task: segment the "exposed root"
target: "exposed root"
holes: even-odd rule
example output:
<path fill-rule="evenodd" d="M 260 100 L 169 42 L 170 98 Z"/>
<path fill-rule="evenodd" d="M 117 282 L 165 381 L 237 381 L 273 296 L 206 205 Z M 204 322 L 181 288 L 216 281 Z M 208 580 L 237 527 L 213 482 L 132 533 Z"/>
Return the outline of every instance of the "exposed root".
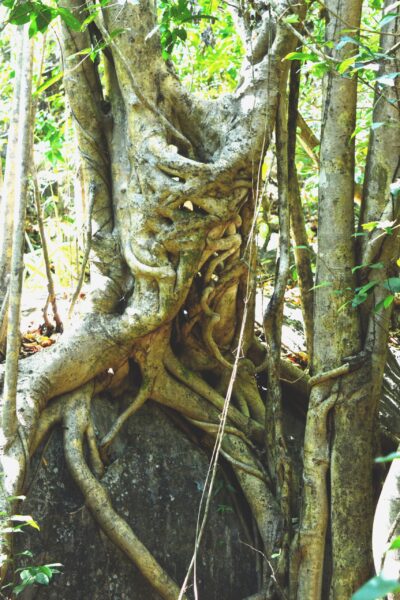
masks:
<path fill-rule="evenodd" d="M 99 480 L 103 477 L 105 471 L 103 462 L 100 454 L 92 421 L 90 420 L 87 427 L 86 432 L 86 436 L 88 444 L 90 454 L 90 458 L 92 469 Z"/>
<path fill-rule="evenodd" d="M 268 478 L 259 462 L 255 457 L 252 450 L 240 436 L 233 435 L 226 430 L 222 443 L 222 449 L 226 457 L 230 462 L 256 521 L 266 552 L 270 555 L 280 548 L 282 521 L 278 505 L 270 488 L 267 484 Z M 164 359 L 166 365 L 181 379 L 182 383 L 174 380 L 165 373 L 155 384 L 152 398 L 157 401 L 178 411 L 185 417 L 199 422 L 199 427 L 214 435 L 212 423 L 218 419 L 219 415 L 215 408 L 205 401 L 205 396 L 209 399 L 217 400 L 218 406 L 223 398 L 195 374 L 185 368 L 171 352 L 167 352 Z M 240 415 L 243 425 L 247 422 L 257 423 L 251 419 L 247 419 L 235 408 L 236 413 L 228 412 L 228 420 L 231 420 L 231 414 Z M 197 394 L 200 390 L 205 394 L 200 398 Z M 243 431 L 242 427 L 232 419 L 235 425 Z M 191 386 L 196 387 L 198 392 L 192 391 Z"/>
<path fill-rule="evenodd" d="M 220 451 L 222 456 L 233 466 L 236 467 L 257 478 L 264 482 L 266 485 L 268 482 L 266 476 L 259 470 L 255 469 L 252 466 L 235 459 L 222 449 Z"/>
<path fill-rule="evenodd" d="M 207 432 L 207 433 L 216 434 L 219 428 L 219 425 L 215 423 L 206 422 L 186 417 L 186 421 L 187 420 L 197 427 Z M 224 429 L 224 433 L 238 436 L 241 439 L 250 447 L 254 449 L 255 447 L 242 431 L 234 427 L 227 425 Z"/>
<path fill-rule="evenodd" d="M 104 459 L 106 451 L 117 435 L 128 418 L 140 409 L 149 397 L 150 396 L 154 380 L 155 379 L 145 378 L 136 397 L 129 407 L 119 416 L 107 434 L 101 439 L 100 451 Z"/>
<path fill-rule="evenodd" d="M 93 389 L 93 385 L 89 383 L 69 395 L 64 405 L 63 416 L 65 454 L 67 463 L 72 476 L 85 497 L 86 504 L 95 519 L 105 533 L 137 566 L 143 575 L 165 600 L 176 600 L 179 594 L 179 589 L 147 549 L 140 541 L 126 522 L 114 511 L 107 493 L 101 484 L 91 472 L 87 465 L 84 457 L 83 440 L 85 435 L 90 427 L 90 406 Z"/>
<path fill-rule="evenodd" d="M 183 365 L 179 359 L 171 351 L 167 351 L 164 357 L 164 363 L 168 371 L 181 382 L 187 386 L 194 392 L 210 402 L 218 411 L 222 411 L 224 402 L 224 398 L 198 375 Z M 233 406 L 229 406 L 228 411 L 228 419 L 251 439 L 261 442 L 263 439 L 263 434 L 264 430 L 261 424 L 254 420 L 241 414 L 239 410 Z M 193 415 L 186 415 L 192 418 L 199 418 Z M 170 385 L 174 384 L 170 380 Z M 198 420 L 202 421 L 201 416 Z"/>

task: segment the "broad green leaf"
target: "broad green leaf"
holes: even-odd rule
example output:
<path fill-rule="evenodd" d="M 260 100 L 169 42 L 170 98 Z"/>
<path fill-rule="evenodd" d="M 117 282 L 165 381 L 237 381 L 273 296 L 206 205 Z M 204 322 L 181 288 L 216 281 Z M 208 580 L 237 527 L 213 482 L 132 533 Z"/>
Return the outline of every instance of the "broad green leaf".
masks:
<path fill-rule="evenodd" d="M 344 74 L 355 62 L 356 58 L 356 56 L 351 56 L 353 57 L 350 57 L 341 62 L 338 67 L 337 70 L 340 74 Z"/>
<path fill-rule="evenodd" d="M 23 591 L 24 591 L 29 584 L 27 583 L 23 583 L 18 585 L 13 588 L 13 593 L 17 595 L 18 595 Z M 33 579 L 32 582 L 33 584 Z"/>
<path fill-rule="evenodd" d="M 20 573 L 20 577 L 22 581 L 25 581 L 31 578 L 32 576 L 31 572 L 27 569 L 23 569 Z"/>
<path fill-rule="evenodd" d="M 67 9 L 63 7 L 58 7 L 57 12 L 67 26 L 68 27 L 74 31 L 80 31 L 81 29 L 81 22 Z"/>
<path fill-rule="evenodd" d="M 392 304 L 394 300 L 394 296 L 393 295 L 389 295 L 381 301 L 375 306 L 374 311 L 376 313 L 382 310 L 387 308 Z"/>
<path fill-rule="evenodd" d="M 365 584 L 353 595 L 351 600 L 377 600 L 383 597 L 388 593 L 400 591 L 400 582 L 395 580 L 391 580 L 385 579 L 380 576 L 376 576 L 371 579 Z"/>
<path fill-rule="evenodd" d="M 392 542 L 389 547 L 389 550 L 398 549 L 400 548 L 400 536 L 397 536 Z"/>
<path fill-rule="evenodd" d="M 52 578 L 53 572 L 51 568 L 47 565 L 43 565 L 39 567 L 38 566 L 38 571 L 45 574 L 47 576 L 49 580 Z"/>
<path fill-rule="evenodd" d="M 20 25 L 28 23 L 30 20 L 32 13 L 35 13 L 35 8 L 33 2 L 24 2 L 26 3 L 19 4 L 13 7 L 10 13 L 9 17 L 9 21 L 11 24 Z"/>
<path fill-rule="evenodd" d="M 359 288 L 356 288 L 356 293 L 359 294 L 365 294 L 369 292 L 372 289 L 379 284 L 379 282 L 375 280 L 369 282 L 363 286 Z"/>
<path fill-rule="evenodd" d="M 387 289 L 391 292 L 394 293 L 399 293 L 400 291 L 400 277 L 391 277 L 386 280 L 383 285 Z"/>
<path fill-rule="evenodd" d="M 372 222 L 363 223 L 362 225 L 362 229 L 366 231 L 372 231 L 379 225 L 379 221 L 370 221 Z"/>
<path fill-rule="evenodd" d="M 49 585 L 50 580 L 48 576 L 43 572 L 39 571 L 35 576 L 35 582 L 41 585 Z"/>

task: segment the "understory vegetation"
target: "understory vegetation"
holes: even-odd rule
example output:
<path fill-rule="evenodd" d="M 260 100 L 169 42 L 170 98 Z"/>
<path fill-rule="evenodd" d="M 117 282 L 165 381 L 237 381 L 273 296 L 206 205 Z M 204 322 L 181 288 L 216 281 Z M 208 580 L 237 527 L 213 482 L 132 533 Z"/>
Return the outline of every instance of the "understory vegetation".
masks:
<path fill-rule="evenodd" d="M 61 431 L 64 456 L 71 479 L 98 528 L 124 553 L 161 599 L 216 599 L 216 589 L 204 589 L 197 576 L 197 565 L 221 471 L 237 499 L 233 507 L 219 503 L 219 513 L 232 513 L 252 531 L 249 545 L 256 555 L 254 572 L 234 575 L 255 580 L 247 600 L 369 600 L 400 597 L 399 397 L 400 365 L 400 235 L 400 2 L 391 0 L 123 0 L 3 0 L 0 7 L 0 146 L 2 191 L 0 213 L 1 572 L 3 598 L 12 598 L 38 586 L 41 599 L 56 584 L 62 599 L 62 555 L 40 565 L 27 547 L 22 554 L 14 551 L 15 537 L 25 526 L 40 527 L 23 509 L 52 430 Z M 195 541 L 178 581 L 172 561 L 158 559 L 111 499 L 105 481 L 123 445 L 117 440 L 150 400 L 162 407 L 169 419 L 206 454 L 209 468 L 200 488 L 196 530 L 180 532 Z M 120 408 L 108 430 L 101 432 L 94 413 L 107 406 Z M 133 589 L 126 589 L 126 598 L 148 600 Z M 235 590 L 225 600 L 244 600 Z"/>

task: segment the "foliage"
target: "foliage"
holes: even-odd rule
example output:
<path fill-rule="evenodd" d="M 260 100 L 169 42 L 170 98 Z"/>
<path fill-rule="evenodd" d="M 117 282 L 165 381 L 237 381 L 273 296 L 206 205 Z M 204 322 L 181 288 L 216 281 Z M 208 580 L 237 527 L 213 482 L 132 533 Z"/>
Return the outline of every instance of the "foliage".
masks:
<path fill-rule="evenodd" d="M 398 581 L 394 580 L 389 580 L 379 575 L 372 578 L 353 595 L 351 600 L 377 600 L 382 597 L 389 593 L 392 593 L 400 591 L 400 585 Z"/>
<path fill-rule="evenodd" d="M 26 588 L 36 584 L 45 586 L 49 585 L 55 574 L 60 573 L 59 567 L 63 566 L 59 563 L 53 563 L 37 566 L 31 565 L 15 569 L 15 573 L 19 573 L 20 583 L 16 585 L 11 583 L 2 587 L 3 590 L 11 587 L 13 594 L 18 595 L 23 592 Z M 0 514 L 0 535 L 14 535 L 23 532 L 24 528 L 29 527 L 40 530 L 38 523 L 29 515 L 14 514 L 10 515 L 3 510 Z M 33 554 L 29 550 L 25 550 L 17 554 L 17 557 L 26 558 L 33 558 Z M 9 502 L 13 502 L 16 500 L 23 500 L 24 496 L 8 498 Z"/>

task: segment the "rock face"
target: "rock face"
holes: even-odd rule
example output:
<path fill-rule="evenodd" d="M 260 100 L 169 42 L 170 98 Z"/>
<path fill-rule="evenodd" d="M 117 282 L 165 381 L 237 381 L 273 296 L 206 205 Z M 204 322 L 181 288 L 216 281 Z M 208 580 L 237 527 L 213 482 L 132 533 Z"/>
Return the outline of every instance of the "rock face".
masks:
<path fill-rule="evenodd" d="M 150 402 L 128 422 L 112 450 L 112 461 L 103 480 L 118 513 L 125 518 L 137 535 L 178 583 L 182 582 L 193 551 L 197 512 L 209 460 L 207 455 L 156 405 Z M 159 596 L 124 555 L 103 534 L 93 520 L 69 474 L 63 456 L 61 432 L 55 430 L 32 468 L 27 500 L 20 510 L 33 515 L 41 527 L 40 532 L 27 532 L 17 537 L 17 551 L 29 548 L 35 555 L 30 564 L 63 563 L 63 575 L 57 575 L 49 587 L 37 586 L 24 592 L 20 597 L 27 600 L 159 600 Z M 201 600 L 239 600 L 257 591 L 261 585 L 256 576 L 257 553 L 246 544 L 253 545 L 246 523 L 246 507 L 242 505 L 239 492 L 234 490 L 222 470 L 218 477 L 211 505 L 208 523 L 198 559 L 198 589 Z M 115 415 L 112 404 L 99 398 L 94 407 L 97 427 L 101 434 L 107 430 Z"/>

